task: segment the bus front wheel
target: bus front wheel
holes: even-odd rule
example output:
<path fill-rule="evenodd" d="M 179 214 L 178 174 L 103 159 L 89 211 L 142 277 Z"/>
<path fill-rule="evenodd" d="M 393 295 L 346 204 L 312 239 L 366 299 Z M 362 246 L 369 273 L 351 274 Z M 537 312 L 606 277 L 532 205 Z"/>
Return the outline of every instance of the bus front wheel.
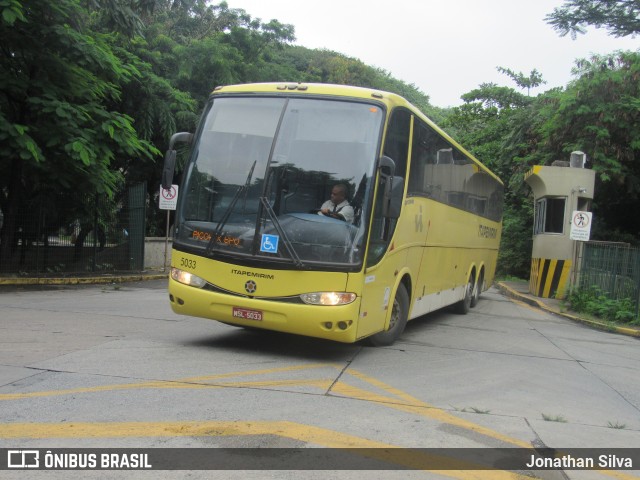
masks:
<path fill-rule="evenodd" d="M 398 287 L 393 303 L 391 315 L 389 322 L 389 326 L 387 330 L 375 334 L 368 338 L 368 342 L 374 346 L 385 346 L 392 345 L 400 336 L 404 330 L 408 319 L 409 297 L 405 286 L 401 283 Z"/>

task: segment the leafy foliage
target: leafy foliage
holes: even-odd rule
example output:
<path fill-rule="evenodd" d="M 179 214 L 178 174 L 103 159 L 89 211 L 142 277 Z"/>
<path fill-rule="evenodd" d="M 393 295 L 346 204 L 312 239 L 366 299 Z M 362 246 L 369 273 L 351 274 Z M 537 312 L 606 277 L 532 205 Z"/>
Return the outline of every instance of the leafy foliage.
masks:
<path fill-rule="evenodd" d="M 604 27 L 614 35 L 619 37 L 637 34 L 640 30 L 640 5 L 637 0 L 566 0 L 564 6 L 555 8 L 553 13 L 546 16 L 547 22 L 563 36 L 570 34 L 574 39 L 578 33 L 585 34 L 585 26 L 592 25 L 598 28 Z"/>
<path fill-rule="evenodd" d="M 122 87 L 139 77 L 140 73 L 136 66 L 123 62 L 111 48 L 116 34 L 91 32 L 87 27 L 90 13 L 74 0 L 54 2 L 32 0 L 28 4 L 14 0 L 3 5 L 0 35 L 3 39 L 0 60 L 0 155 L 3 159 L 0 169 L 0 205 L 4 213 L 4 224 L 2 232 L 2 259 L 6 259 L 13 244 L 18 209 L 25 206 L 35 194 L 73 189 L 77 192 L 99 192 L 112 193 L 123 179 L 122 173 L 111 164 L 117 158 L 151 158 L 158 152 L 151 144 L 139 138 L 133 126 L 134 118 L 111 107 L 121 100 Z"/>
<path fill-rule="evenodd" d="M 618 300 L 610 298 L 606 293 L 596 287 L 586 288 L 588 289 L 575 290 L 569 294 L 568 301 L 573 310 L 590 314 L 607 321 L 635 324 L 640 324 L 640 319 L 636 318 L 635 305 L 631 299 L 627 298 Z"/>
<path fill-rule="evenodd" d="M 627 213 L 636 208 L 640 199 L 640 164 L 638 160 L 640 153 L 640 52 L 619 52 L 610 55 L 593 57 L 588 60 L 577 60 L 574 73 L 577 77 L 564 91 L 545 96 L 540 103 L 540 116 L 545 119 L 539 126 L 542 145 L 540 149 L 565 159 L 572 150 L 580 150 L 589 153 L 591 166 L 597 173 L 596 195 L 594 203 L 594 210 L 601 221 L 605 221 L 610 229 L 621 229 L 637 236 L 640 232 L 640 218 Z"/>
<path fill-rule="evenodd" d="M 415 85 L 406 83 L 391 76 L 389 72 L 381 69 L 369 66 L 359 60 L 328 50 L 311 50 L 303 47 L 289 46 L 280 52 L 276 58 L 281 65 L 294 65 L 295 71 L 288 77 L 272 78 L 271 81 L 290 81 L 344 84 L 365 87 L 394 92 L 404 97 L 428 115 L 434 117 L 440 117 L 440 112 L 429 103 L 429 97 L 419 90 Z"/>
<path fill-rule="evenodd" d="M 527 95 L 529 95 L 531 88 L 535 88 L 547 82 L 543 80 L 541 73 L 536 70 L 537 69 L 532 70 L 528 76 L 526 76 L 520 72 L 517 73 L 509 69 L 501 67 L 498 67 L 498 71 L 507 75 L 522 89 L 527 89 Z"/>

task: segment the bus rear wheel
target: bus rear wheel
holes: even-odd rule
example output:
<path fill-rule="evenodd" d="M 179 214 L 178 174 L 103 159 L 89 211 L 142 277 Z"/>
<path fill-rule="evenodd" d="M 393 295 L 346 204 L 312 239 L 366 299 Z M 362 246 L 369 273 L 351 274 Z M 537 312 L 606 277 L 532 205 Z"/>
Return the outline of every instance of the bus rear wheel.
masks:
<path fill-rule="evenodd" d="M 404 330 L 408 319 L 409 297 L 405 286 L 401 283 L 398 287 L 393 303 L 390 321 L 388 329 L 373 335 L 366 340 L 373 346 L 388 346 L 393 344 L 400 336 Z"/>
<path fill-rule="evenodd" d="M 472 308 L 476 306 L 479 300 L 480 295 L 484 286 L 483 284 L 484 282 L 483 276 L 482 272 L 480 276 L 478 279 L 475 283 L 471 299 L 470 306 Z"/>
<path fill-rule="evenodd" d="M 471 307 L 472 300 L 476 290 L 476 286 L 474 280 L 473 274 L 471 274 L 466 285 L 463 299 L 454 304 L 453 307 L 455 313 L 462 314 L 467 314 Z"/>

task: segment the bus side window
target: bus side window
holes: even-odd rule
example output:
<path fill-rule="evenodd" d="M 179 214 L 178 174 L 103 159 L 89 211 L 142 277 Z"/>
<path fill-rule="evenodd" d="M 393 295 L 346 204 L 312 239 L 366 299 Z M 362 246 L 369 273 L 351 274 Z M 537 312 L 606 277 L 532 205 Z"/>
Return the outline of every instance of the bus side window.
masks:
<path fill-rule="evenodd" d="M 408 110 L 398 109 L 392 113 L 387 131 L 383 153 L 394 161 L 395 165 L 394 177 L 406 179 L 406 174 L 409 146 L 409 136 L 412 116 Z M 370 237 L 370 244 L 366 261 L 368 266 L 372 266 L 378 263 L 385 253 L 396 226 L 397 219 L 383 218 L 383 205 L 384 183 L 379 183 L 374 206 L 374 213 Z"/>
<path fill-rule="evenodd" d="M 428 165 L 434 163 L 433 159 L 430 159 L 429 145 L 429 141 L 426 128 L 422 123 L 416 120 L 414 125 L 411 164 L 411 168 L 408 187 L 408 195 L 425 195 L 430 196 L 430 190 L 427 180 Z"/>
<path fill-rule="evenodd" d="M 444 182 L 442 177 L 448 177 L 450 170 L 448 166 L 452 164 L 454 159 L 451 147 L 429 127 L 419 120 L 415 118 L 412 149 L 412 163 L 409 182 L 409 194 L 428 197 L 443 202 L 444 194 L 443 186 L 449 183 L 448 178 Z"/>
<path fill-rule="evenodd" d="M 406 171 L 409 148 L 409 134 L 412 116 L 408 110 L 400 109 L 396 109 L 392 114 L 387 133 L 383 154 L 394 160 L 395 164 L 395 176 L 404 178 L 406 175 Z"/>
<path fill-rule="evenodd" d="M 410 176 L 408 186 L 408 196 L 421 196 L 497 221 L 502 218 L 502 206 L 503 188 L 501 183 L 479 168 L 457 148 L 451 144 L 432 128 L 415 118 L 414 122 Z"/>

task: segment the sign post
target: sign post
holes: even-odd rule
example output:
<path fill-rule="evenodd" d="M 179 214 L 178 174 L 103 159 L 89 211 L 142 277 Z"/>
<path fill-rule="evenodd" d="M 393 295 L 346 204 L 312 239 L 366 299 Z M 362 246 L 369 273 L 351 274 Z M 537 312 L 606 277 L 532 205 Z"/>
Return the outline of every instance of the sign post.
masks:
<path fill-rule="evenodd" d="M 171 185 L 171 188 L 165 189 L 160 185 L 159 206 L 160 210 L 167 210 L 166 217 L 166 227 L 165 244 L 163 268 L 163 272 L 166 272 L 167 262 L 170 215 L 170 210 L 176 210 L 179 186 L 177 185 Z"/>
<path fill-rule="evenodd" d="M 592 213 L 583 211 L 573 211 L 571 219 L 570 239 L 576 241 L 585 242 L 589 240 L 592 220 Z M 573 263 L 572 288 L 573 288 L 577 285 L 578 277 L 578 264 L 582 251 L 582 244 L 574 242 L 573 246 L 574 254 Z"/>

